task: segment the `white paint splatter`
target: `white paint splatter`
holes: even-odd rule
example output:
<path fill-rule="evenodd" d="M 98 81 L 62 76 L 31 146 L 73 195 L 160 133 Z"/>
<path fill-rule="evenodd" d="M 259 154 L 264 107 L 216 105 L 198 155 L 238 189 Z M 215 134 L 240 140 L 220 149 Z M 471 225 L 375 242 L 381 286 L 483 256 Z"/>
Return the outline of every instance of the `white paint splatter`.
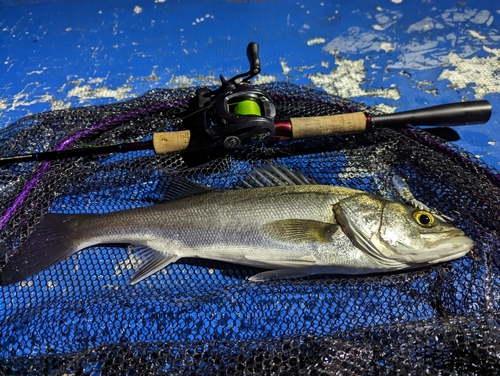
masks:
<path fill-rule="evenodd" d="M 196 25 L 205 21 L 206 20 L 215 18 L 214 17 L 214 15 L 208 14 L 207 14 L 203 17 L 196 18 L 194 22 L 192 22 L 192 25 Z"/>
<path fill-rule="evenodd" d="M 385 11 L 387 12 L 378 13 L 375 15 L 376 21 L 377 19 L 378 24 L 372 26 L 374 29 L 380 31 L 385 30 L 396 24 L 397 20 L 402 17 L 402 13 L 397 11 Z"/>
<path fill-rule="evenodd" d="M 40 98 L 40 102 L 44 102 L 52 104 L 51 105 L 51 110 L 57 110 L 66 109 L 71 107 L 71 103 L 66 103 L 62 100 L 58 100 L 54 99 L 52 95 L 48 94 L 46 94 L 41 97 Z"/>
<path fill-rule="evenodd" d="M 397 107 L 390 106 L 382 103 L 383 104 L 378 104 L 372 107 L 375 109 L 382 112 L 383 113 L 394 113 Z"/>
<path fill-rule="evenodd" d="M 375 15 L 375 17 L 380 24 L 385 24 L 390 23 L 390 19 L 389 15 L 383 13 L 379 13 Z"/>
<path fill-rule="evenodd" d="M 447 62 L 447 57 L 444 55 L 437 55 L 432 53 L 438 50 L 440 43 L 438 40 L 431 40 L 426 39 L 420 44 L 416 39 L 406 45 L 398 46 L 398 50 L 400 54 L 397 61 L 393 64 L 389 65 L 390 68 L 405 69 L 424 69 L 441 65 Z"/>
<path fill-rule="evenodd" d="M 102 77 L 98 77 L 94 78 L 89 78 L 87 82 L 90 84 L 100 83 L 104 82 L 106 78 Z"/>
<path fill-rule="evenodd" d="M 391 41 L 387 40 L 387 36 L 382 35 L 372 32 L 362 32 L 360 28 L 355 26 L 348 29 L 348 34 L 337 37 L 328 43 L 322 49 L 331 53 L 337 52 L 358 53 L 366 53 L 370 51 L 385 51 L 390 45 L 390 50 L 394 50 L 397 47 Z"/>
<path fill-rule="evenodd" d="M 30 94 L 23 92 L 31 85 L 27 85 L 23 90 L 23 91 L 13 96 L 13 100 L 10 104 L 7 100 L 4 99 L 0 100 L 0 110 L 4 110 L 11 111 L 21 107 L 29 107 L 35 104 L 42 103 L 51 103 L 51 109 L 54 110 L 66 108 L 70 107 L 70 103 L 65 103 L 61 100 L 55 100 L 52 95 L 48 94 L 44 94 L 36 99 L 30 99 Z"/>
<path fill-rule="evenodd" d="M 291 68 L 288 67 L 286 61 L 283 59 L 281 59 L 280 62 L 283 72 L 284 75 L 286 75 L 290 72 Z"/>
<path fill-rule="evenodd" d="M 41 74 L 48 68 L 44 67 L 43 66 L 42 70 L 37 70 L 25 73 L 27 74 L 25 75 L 40 74 Z"/>
<path fill-rule="evenodd" d="M 151 75 L 146 76 L 134 77 L 132 76 L 127 79 L 124 85 L 116 89 L 110 89 L 102 85 L 109 77 L 96 77 L 85 80 L 75 75 L 69 75 L 66 82 L 56 91 L 64 94 L 67 90 L 67 86 L 71 87 L 65 98 L 56 99 L 50 94 L 46 93 L 36 96 L 30 93 L 38 92 L 40 89 L 37 83 L 31 83 L 24 88 L 21 92 L 13 96 L 13 100 L 0 99 L 0 111 L 6 112 L 16 110 L 20 108 L 26 108 L 26 114 L 30 114 L 29 110 L 30 106 L 41 103 L 46 103 L 50 104 L 52 110 L 57 110 L 70 108 L 76 97 L 80 103 L 89 100 L 103 98 L 112 98 L 118 101 L 138 96 L 134 93 L 131 93 L 131 88 L 130 83 L 133 81 L 145 81 L 150 82 L 159 80 L 160 78 L 155 71 L 158 66 L 153 66 Z M 0 117 L 4 114 L 0 112 Z M 43 88 L 44 92 L 47 89 Z"/>
<path fill-rule="evenodd" d="M 472 30 L 468 30 L 469 34 L 472 36 L 481 40 L 485 40 L 486 38 L 485 36 L 476 31 Z"/>
<path fill-rule="evenodd" d="M 129 93 L 131 89 L 130 85 L 126 84 L 116 89 L 110 89 L 106 87 L 101 87 L 93 88 L 89 85 L 78 85 L 69 91 L 67 95 L 68 98 L 74 97 L 78 98 L 81 103 L 88 99 L 107 98 L 113 98 L 117 100 L 121 100 L 132 97 Z"/>
<path fill-rule="evenodd" d="M 12 103 L 9 105 L 7 110 L 13 110 L 19 107 L 23 107 L 24 106 L 28 107 L 39 102 L 38 100 L 28 100 L 29 96 L 29 94 L 21 92 L 21 93 L 16 94 L 14 95 Z"/>
<path fill-rule="evenodd" d="M 494 18 L 488 10 L 480 10 L 471 20 L 471 22 L 478 24 L 486 24 L 487 26 L 491 26 L 492 21 L 493 23 Z"/>
<path fill-rule="evenodd" d="M 452 51 L 447 57 L 449 62 L 455 69 L 447 69 L 442 72 L 437 80 L 450 80 L 450 87 L 456 90 L 466 88 L 472 88 L 475 92 L 475 98 L 479 99 L 490 93 L 497 93 L 500 86 L 500 65 L 498 60 L 500 56 L 500 49 L 492 49 L 487 47 L 483 47 L 485 51 L 489 52 L 495 55 L 483 58 L 475 56 L 471 58 L 462 58 Z"/>
<path fill-rule="evenodd" d="M 326 42 L 325 38 L 315 38 L 308 40 L 307 43 L 308 46 L 320 44 L 322 44 Z"/>
<path fill-rule="evenodd" d="M 338 67 L 328 74 L 316 73 L 308 76 L 315 85 L 322 88 L 330 94 L 348 98 L 363 96 L 374 96 L 395 99 L 400 99 L 400 93 L 396 88 L 388 89 L 374 90 L 366 91 L 359 86 L 366 80 L 366 70 L 364 67 L 364 60 L 353 61 L 345 59 L 335 61 L 335 63 Z"/>
<path fill-rule="evenodd" d="M 216 85 L 220 85 L 220 80 L 215 78 L 213 75 L 207 76 L 203 76 L 199 75 L 196 77 L 189 77 L 185 75 L 179 76 L 173 76 L 169 82 L 169 87 L 174 88 L 185 88 L 193 86 L 203 86 Z"/>
<path fill-rule="evenodd" d="M 402 3 L 403 0 L 391 0 L 393 3 L 398 4 Z"/>
<path fill-rule="evenodd" d="M 154 66 L 151 74 L 150 75 L 145 77 L 145 80 L 149 82 L 151 82 L 158 81 L 160 78 L 161 77 L 157 75 L 156 70 L 158 67 L 159 66 Z"/>
<path fill-rule="evenodd" d="M 277 77 L 276 75 L 259 75 L 253 79 L 253 84 L 258 85 L 270 83 L 276 81 Z"/>
<path fill-rule="evenodd" d="M 430 30 L 435 28 L 438 29 L 443 29 L 444 25 L 434 19 L 430 17 L 427 17 L 422 20 L 411 25 L 407 28 L 407 33 L 410 33 L 415 31 L 418 32 L 422 32 Z"/>
<path fill-rule="evenodd" d="M 134 14 L 138 14 L 142 13 L 143 10 L 142 7 L 141 7 L 137 5 L 134 8 Z"/>
<path fill-rule="evenodd" d="M 451 26 L 455 26 L 456 23 L 462 23 L 470 21 L 476 24 L 485 24 L 489 27 L 494 20 L 494 16 L 487 10 L 482 10 L 467 8 L 463 9 L 455 8 L 448 9 L 442 13 L 441 17 L 444 22 Z"/>
<path fill-rule="evenodd" d="M 394 50 L 395 49 L 393 45 L 391 43 L 387 42 L 381 42 L 380 45 L 380 49 L 386 52 L 386 53 Z"/>
<path fill-rule="evenodd" d="M 344 53 L 355 53 L 364 54 L 372 51 L 397 52 L 393 63 L 387 67 L 394 69 L 427 69 L 442 66 L 449 63 L 447 54 L 452 46 L 452 50 L 464 58 L 473 55 L 484 46 L 496 45 L 500 40 L 500 35 L 497 29 L 490 28 L 485 32 L 483 28 L 492 22 L 494 16 L 490 11 L 466 8 L 451 8 L 446 10 L 441 14 L 430 15 L 415 23 L 405 27 L 407 33 L 418 34 L 408 42 L 403 43 L 401 39 L 391 33 L 380 32 L 394 27 L 403 13 L 396 11 L 386 11 L 381 7 L 377 7 L 378 13 L 374 16 L 366 14 L 368 20 L 375 18 L 377 22 L 370 31 L 365 27 L 350 27 L 348 31 L 328 42 L 323 49 L 329 52 Z M 472 30 L 466 35 L 454 31 L 465 29 Z M 435 29 L 436 32 L 428 35 L 424 32 Z M 478 38 L 473 40 L 470 35 Z M 474 26 L 479 25 L 477 31 Z"/>
<path fill-rule="evenodd" d="M 166 2 L 166 0 L 155 0 L 155 3 L 162 3 Z"/>

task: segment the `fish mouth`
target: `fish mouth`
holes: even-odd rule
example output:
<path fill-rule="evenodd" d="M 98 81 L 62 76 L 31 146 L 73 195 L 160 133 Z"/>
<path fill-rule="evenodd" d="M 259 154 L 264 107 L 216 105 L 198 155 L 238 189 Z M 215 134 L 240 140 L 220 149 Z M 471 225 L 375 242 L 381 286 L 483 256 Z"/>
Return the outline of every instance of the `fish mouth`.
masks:
<path fill-rule="evenodd" d="M 424 246 L 422 250 L 427 255 L 423 257 L 420 262 L 425 262 L 429 264 L 433 264 L 453 260 L 461 257 L 468 253 L 474 246 L 474 241 L 465 235 L 464 232 L 458 229 L 455 229 L 444 234 L 442 233 L 434 233 L 423 234 L 420 236 Z"/>
<path fill-rule="evenodd" d="M 404 251 L 393 254 L 393 259 L 398 261 L 410 267 L 418 267 L 428 265 L 433 265 L 439 263 L 457 259 L 465 255 L 472 250 L 475 244 L 473 240 L 465 235 L 462 231 L 457 229 L 445 233 L 441 232 L 422 234 L 420 236 L 420 246 L 413 248 L 403 245 Z"/>

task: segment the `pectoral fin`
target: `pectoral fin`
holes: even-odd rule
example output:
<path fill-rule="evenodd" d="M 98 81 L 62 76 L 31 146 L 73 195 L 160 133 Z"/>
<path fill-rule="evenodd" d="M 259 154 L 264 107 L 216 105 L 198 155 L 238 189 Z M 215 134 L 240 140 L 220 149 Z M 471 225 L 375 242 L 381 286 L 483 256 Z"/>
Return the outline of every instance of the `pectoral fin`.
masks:
<path fill-rule="evenodd" d="M 341 230 L 340 226 L 336 224 L 311 220 L 291 219 L 284 220 L 279 220 L 267 223 L 263 225 L 262 229 L 265 235 L 273 240 L 296 243 L 303 242 L 329 242 L 336 233 Z"/>
<path fill-rule="evenodd" d="M 155 273 L 164 268 L 171 263 L 176 261 L 180 258 L 175 255 L 171 255 L 161 252 L 152 249 L 145 246 L 140 246 L 138 247 L 131 247 L 135 250 L 134 254 L 139 261 L 140 264 L 136 272 L 130 282 L 132 286 Z"/>

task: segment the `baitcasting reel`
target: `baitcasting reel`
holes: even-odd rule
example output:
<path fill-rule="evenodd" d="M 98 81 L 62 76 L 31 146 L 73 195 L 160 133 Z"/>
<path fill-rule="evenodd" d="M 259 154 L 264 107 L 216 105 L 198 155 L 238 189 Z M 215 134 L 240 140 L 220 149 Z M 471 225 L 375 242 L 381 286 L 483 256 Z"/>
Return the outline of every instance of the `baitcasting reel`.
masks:
<path fill-rule="evenodd" d="M 204 88 L 196 89 L 196 96 L 192 100 L 189 107 L 189 114 L 184 118 L 187 130 L 203 130 L 217 145 L 222 145 L 226 148 L 233 148 L 244 147 L 263 142 L 275 134 L 275 126 L 274 119 L 276 115 L 276 109 L 268 94 L 251 86 L 250 79 L 260 73 L 259 47 L 257 43 L 251 42 L 247 48 L 247 55 L 250 65 L 249 71 L 227 80 L 221 75 L 221 87 L 215 90 Z"/>

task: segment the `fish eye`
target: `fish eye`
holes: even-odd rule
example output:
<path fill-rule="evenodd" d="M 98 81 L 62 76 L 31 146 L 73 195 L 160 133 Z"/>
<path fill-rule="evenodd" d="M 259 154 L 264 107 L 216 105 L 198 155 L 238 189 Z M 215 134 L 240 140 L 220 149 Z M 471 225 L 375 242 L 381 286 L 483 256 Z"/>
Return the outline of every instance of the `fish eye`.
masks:
<path fill-rule="evenodd" d="M 413 217 L 419 225 L 420 225 L 424 227 L 431 227 L 435 220 L 432 214 L 428 212 L 422 210 L 418 210 L 413 213 Z"/>

